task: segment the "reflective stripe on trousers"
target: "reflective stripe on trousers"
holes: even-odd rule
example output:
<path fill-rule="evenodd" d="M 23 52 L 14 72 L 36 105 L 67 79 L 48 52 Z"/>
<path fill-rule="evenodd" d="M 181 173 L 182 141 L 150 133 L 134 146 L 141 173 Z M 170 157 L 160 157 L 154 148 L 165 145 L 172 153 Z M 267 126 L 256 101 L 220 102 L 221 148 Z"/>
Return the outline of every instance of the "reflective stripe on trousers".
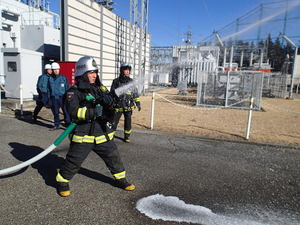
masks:
<path fill-rule="evenodd" d="M 56 181 L 59 182 L 63 182 L 67 183 L 70 181 L 66 179 L 62 177 L 62 176 L 59 172 L 56 177 Z"/>
<path fill-rule="evenodd" d="M 121 172 L 116 174 L 113 174 L 114 178 L 117 180 L 124 178 L 125 178 L 126 174 L 126 171 Z"/>
<path fill-rule="evenodd" d="M 124 134 L 131 134 L 131 130 L 124 130 Z"/>

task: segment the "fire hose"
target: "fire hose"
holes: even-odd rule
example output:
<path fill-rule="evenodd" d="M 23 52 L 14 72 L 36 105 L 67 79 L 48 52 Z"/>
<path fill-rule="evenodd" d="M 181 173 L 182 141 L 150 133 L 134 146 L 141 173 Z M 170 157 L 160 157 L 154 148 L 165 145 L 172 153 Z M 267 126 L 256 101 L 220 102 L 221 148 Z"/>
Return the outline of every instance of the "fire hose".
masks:
<path fill-rule="evenodd" d="M 6 174 L 14 172 L 19 170 L 34 163 L 42 158 L 48 154 L 56 148 L 72 131 L 77 125 L 76 123 L 71 123 L 63 133 L 46 149 L 42 152 L 34 157 L 24 162 L 14 166 L 4 169 L 0 170 L 0 176 Z"/>

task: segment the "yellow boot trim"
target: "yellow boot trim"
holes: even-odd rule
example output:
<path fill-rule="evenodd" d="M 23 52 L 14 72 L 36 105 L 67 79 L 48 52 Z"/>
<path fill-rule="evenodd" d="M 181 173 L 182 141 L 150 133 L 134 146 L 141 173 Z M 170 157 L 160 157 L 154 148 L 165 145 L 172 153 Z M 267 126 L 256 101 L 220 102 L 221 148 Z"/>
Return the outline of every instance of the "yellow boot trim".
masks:
<path fill-rule="evenodd" d="M 66 197 L 70 195 L 71 194 L 70 190 L 66 190 L 68 191 L 63 191 L 59 192 L 59 195 L 63 197 Z"/>
<path fill-rule="evenodd" d="M 131 185 L 126 187 L 124 190 L 131 191 L 135 190 L 135 185 L 131 184 Z"/>

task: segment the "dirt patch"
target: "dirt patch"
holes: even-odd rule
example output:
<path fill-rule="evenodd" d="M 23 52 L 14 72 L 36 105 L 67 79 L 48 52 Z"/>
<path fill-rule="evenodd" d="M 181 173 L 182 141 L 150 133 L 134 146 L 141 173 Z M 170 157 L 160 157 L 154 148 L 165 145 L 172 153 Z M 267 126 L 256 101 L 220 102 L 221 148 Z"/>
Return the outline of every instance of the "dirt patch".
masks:
<path fill-rule="evenodd" d="M 230 109 L 214 109 L 207 107 L 201 107 L 195 106 L 196 98 L 196 93 L 192 91 L 185 95 L 179 95 L 176 88 L 168 89 L 157 91 L 160 96 L 155 97 L 153 130 L 169 133 L 190 135 L 200 137 L 223 139 L 227 139 L 239 141 L 255 142 L 300 147 L 300 132 L 298 127 L 300 119 L 300 99 L 296 97 L 292 100 L 273 98 L 262 98 L 262 111 L 253 111 L 252 116 L 249 139 L 245 140 L 248 117 L 248 110 Z M 139 129 L 150 130 L 151 122 L 152 93 L 149 92 L 140 97 L 141 101 L 142 111 L 135 110 L 132 117 L 133 123 L 133 129 Z M 54 120 L 50 110 L 43 108 L 39 116 L 48 119 Z M 123 128 L 123 116 L 118 127 Z M 138 131 L 133 131 L 132 136 L 133 134 Z"/>
<path fill-rule="evenodd" d="M 170 133 L 183 134 L 200 137 L 228 139 L 232 140 L 245 141 L 249 110 L 229 109 L 214 109 L 206 107 L 201 107 L 195 106 L 196 98 L 196 93 L 190 92 L 184 96 L 178 94 L 178 90 L 174 88 L 156 92 L 161 96 L 156 95 L 154 109 L 154 130 Z M 253 111 L 248 142 L 255 142 L 294 146 L 300 146 L 300 132 L 298 127 L 300 119 L 300 100 L 296 98 L 292 100 L 273 98 L 262 98 L 262 111 Z M 150 129 L 152 93 L 148 93 L 141 97 L 142 110 L 133 112 L 133 128 Z"/>

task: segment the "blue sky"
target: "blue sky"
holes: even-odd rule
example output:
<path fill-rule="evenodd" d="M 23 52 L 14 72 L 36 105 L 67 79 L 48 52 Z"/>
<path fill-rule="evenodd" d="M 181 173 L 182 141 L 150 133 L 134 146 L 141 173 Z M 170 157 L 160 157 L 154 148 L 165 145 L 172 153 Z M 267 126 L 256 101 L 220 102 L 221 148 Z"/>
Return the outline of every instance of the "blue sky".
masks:
<path fill-rule="evenodd" d="M 187 40 L 187 34 L 189 27 L 192 34 L 192 43 L 195 44 L 204 40 L 212 34 L 214 30 L 218 30 L 233 22 L 238 18 L 244 15 L 259 6 L 260 4 L 274 2 L 274 0 L 253 0 L 249 1 L 243 0 L 174 0 L 149 0 L 148 11 L 148 31 L 152 37 L 152 46 L 168 46 L 184 44 L 183 40 Z M 129 11 L 130 1 L 128 0 L 115 0 L 114 8 L 116 9 L 113 12 L 125 19 L 129 21 L 130 9 Z M 59 11 L 58 0 L 52 0 L 50 7 L 51 11 L 58 13 Z"/>

